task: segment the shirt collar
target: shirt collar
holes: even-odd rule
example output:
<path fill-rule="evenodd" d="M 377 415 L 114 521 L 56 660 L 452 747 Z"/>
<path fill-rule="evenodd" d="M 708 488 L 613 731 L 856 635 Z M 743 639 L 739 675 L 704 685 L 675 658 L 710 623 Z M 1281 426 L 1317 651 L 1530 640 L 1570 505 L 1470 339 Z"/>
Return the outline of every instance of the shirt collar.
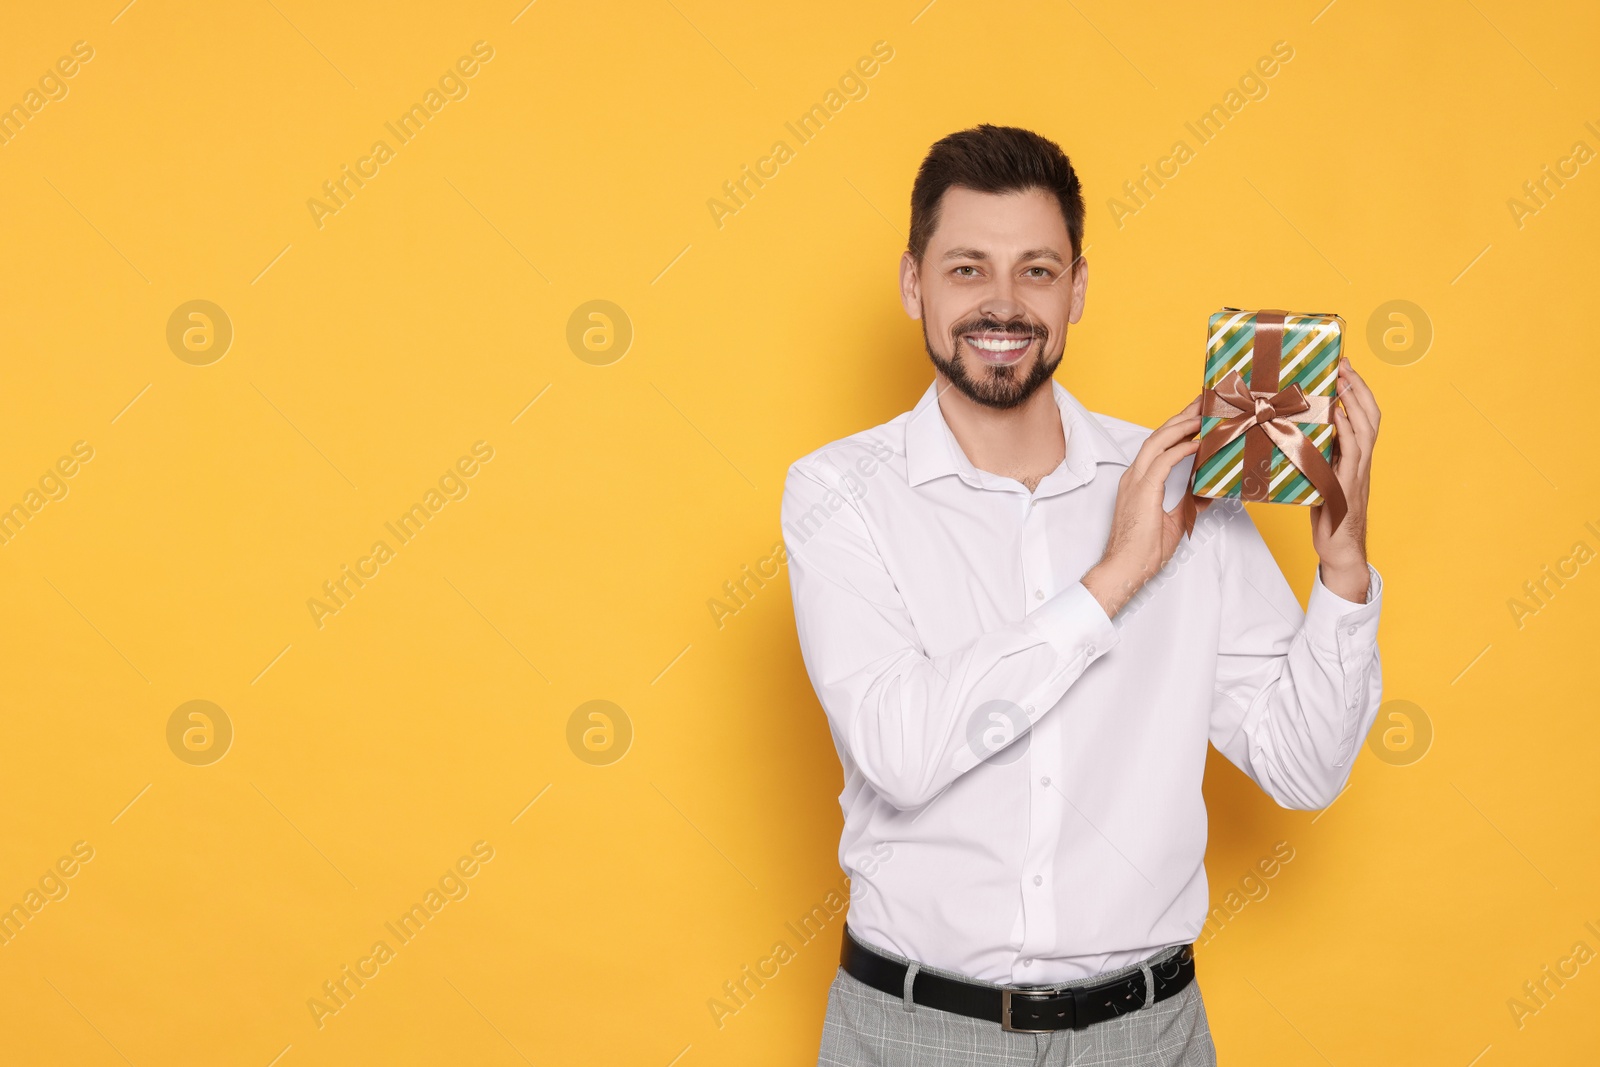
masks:
<path fill-rule="evenodd" d="M 947 474 L 958 474 L 966 483 L 983 488 L 1012 488 L 1015 481 L 973 467 L 948 426 L 937 401 L 939 381 L 931 382 L 910 413 L 906 428 L 907 479 L 912 487 Z M 1091 415 L 1054 377 L 1049 384 L 1061 416 L 1067 451 L 1061 465 L 1042 480 L 1037 492 L 1052 488 L 1070 488 L 1090 481 L 1099 462 L 1128 466 L 1132 460 Z"/>

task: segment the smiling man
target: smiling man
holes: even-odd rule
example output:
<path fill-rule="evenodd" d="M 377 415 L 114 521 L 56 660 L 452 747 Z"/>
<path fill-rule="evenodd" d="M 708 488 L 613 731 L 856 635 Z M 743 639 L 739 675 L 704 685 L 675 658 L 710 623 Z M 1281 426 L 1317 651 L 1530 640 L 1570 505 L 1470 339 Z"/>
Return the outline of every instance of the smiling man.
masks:
<path fill-rule="evenodd" d="M 1371 393 L 1346 360 L 1338 366 L 1337 473 L 1349 510 L 1336 528 L 1322 506 L 1309 509 L 1318 567 L 1304 612 L 1246 512 L 1232 501 L 1206 508 L 1185 537 L 1180 508 L 1197 445 L 1198 399 L 1154 430 L 1087 410 L 1052 377 L 1086 302 L 1081 182 L 1057 144 L 1026 130 L 985 125 L 945 137 L 931 148 L 913 184 L 910 244 L 900 263 L 902 304 L 922 327 L 935 378 L 909 412 L 813 451 L 790 466 L 781 505 L 800 647 L 843 766 L 841 866 L 851 878 L 851 906 L 824 1022 L 819 1064 L 1002 1064 L 1197 1065 L 1217 1062 L 1192 957 L 1208 909 L 1202 781 L 1208 741 L 1285 808 L 1320 809 L 1337 797 L 1378 707 L 1382 680 L 1376 638 L 1382 581 L 1365 556 L 1369 467 L 1380 415 Z M 1140 388 L 1150 385 L 1136 351 L 1119 355 Z"/>

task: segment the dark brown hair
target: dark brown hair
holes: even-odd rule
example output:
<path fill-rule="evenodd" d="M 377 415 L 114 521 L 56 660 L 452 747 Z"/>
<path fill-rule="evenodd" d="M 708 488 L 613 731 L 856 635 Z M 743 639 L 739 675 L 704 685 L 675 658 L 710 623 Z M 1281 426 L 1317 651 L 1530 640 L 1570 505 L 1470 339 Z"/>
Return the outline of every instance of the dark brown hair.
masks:
<path fill-rule="evenodd" d="M 1081 254 L 1085 213 L 1081 183 L 1068 157 L 1056 143 L 1027 129 L 982 124 L 944 137 L 932 146 L 920 166 L 912 191 L 909 250 L 919 263 L 937 226 L 942 195 L 953 185 L 988 193 L 1009 193 L 1038 187 L 1058 197 L 1071 242 L 1074 263 Z"/>

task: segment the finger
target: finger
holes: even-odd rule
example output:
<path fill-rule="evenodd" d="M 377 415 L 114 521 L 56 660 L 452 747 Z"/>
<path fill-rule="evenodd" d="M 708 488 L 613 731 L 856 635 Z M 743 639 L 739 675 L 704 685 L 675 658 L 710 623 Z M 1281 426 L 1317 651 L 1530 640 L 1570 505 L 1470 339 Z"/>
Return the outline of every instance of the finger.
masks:
<path fill-rule="evenodd" d="M 1138 452 L 1132 466 L 1138 476 L 1143 476 L 1156 456 L 1185 438 L 1190 437 L 1197 431 L 1201 421 L 1199 415 L 1180 413 L 1169 419 L 1147 437 Z"/>
<path fill-rule="evenodd" d="M 1341 407 L 1335 405 L 1333 414 L 1336 434 L 1339 446 L 1339 455 L 1335 473 L 1343 480 L 1347 477 L 1353 478 L 1360 471 L 1362 460 L 1366 453 L 1361 436 L 1353 426 L 1351 416 Z"/>
<path fill-rule="evenodd" d="M 1352 396 L 1347 394 L 1342 397 L 1343 403 L 1335 407 L 1342 407 L 1364 454 L 1370 453 L 1377 434 L 1377 430 L 1366 408 Z"/>
<path fill-rule="evenodd" d="M 1353 371 L 1341 366 L 1338 381 L 1337 394 L 1348 406 L 1360 408 L 1366 419 L 1376 433 L 1381 416 L 1379 409 L 1369 387 Z"/>
<path fill-rule="evenodd" d="M 1163 422 L 1157 429 L 1158 431 L 1178 424 L 1190 421 L 1199 415 L 1201 395 L 1197 394 L 1195 398 L 1181 410 Z"/>
<path fill-rule="evenodd" d="M 1348 390 L 1341 388 L 1341 395 L 1348 392 L 1364 410 L 1375 432 L 1379 424 L 1381 415 L 1374 396 L 1369 386 L 1354 368 L 1347 357 L 1342 357 L 1339 367 L 1341 386 L 1348 384 Z"/>
<path fill-rule="evenodd" d="M 1356 424 L 1353 405 L 1336 405 L 1333 410 L 1338 441 L 1342 453 L 1358 458 L 1364 453 L 1364 440 Z"/>
<path fill-rule="evenodd" d="M 1156 455 L 1176 442 L 1197 432 L 1201 421 L 1199 414 L 1203 393 L 1195 396 L 1186 407 L 1166 420 L 1145 439 L 1128 472 L 1142 479 L 1148 471 L 1150 463 Z"/>
<path fill-rule="evenodd" d="M 1152 459 L 1142 475 L 1143 480 L 1148 484 L 1157 487 L 1163 486 L 1174 467 L 1186 457 L 1197 452 L 1200 444 L 1199 439 L 1191 439 L 1177 444 L 1164 450 Z"/>

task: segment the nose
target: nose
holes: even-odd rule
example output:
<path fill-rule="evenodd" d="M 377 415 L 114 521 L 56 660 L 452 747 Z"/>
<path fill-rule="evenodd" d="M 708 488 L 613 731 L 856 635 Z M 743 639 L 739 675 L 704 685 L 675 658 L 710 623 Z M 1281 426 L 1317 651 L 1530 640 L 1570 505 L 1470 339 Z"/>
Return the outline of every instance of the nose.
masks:
<path fill-rule="evenodd" d="M 1025 318 L 1024 309 L 1016 297 L 1015 280 L 1003 273 L 996 276 L 992 283 L 986 290 L 979 309 L 981 313 L 997 321 L 1006 323 Z"/>

